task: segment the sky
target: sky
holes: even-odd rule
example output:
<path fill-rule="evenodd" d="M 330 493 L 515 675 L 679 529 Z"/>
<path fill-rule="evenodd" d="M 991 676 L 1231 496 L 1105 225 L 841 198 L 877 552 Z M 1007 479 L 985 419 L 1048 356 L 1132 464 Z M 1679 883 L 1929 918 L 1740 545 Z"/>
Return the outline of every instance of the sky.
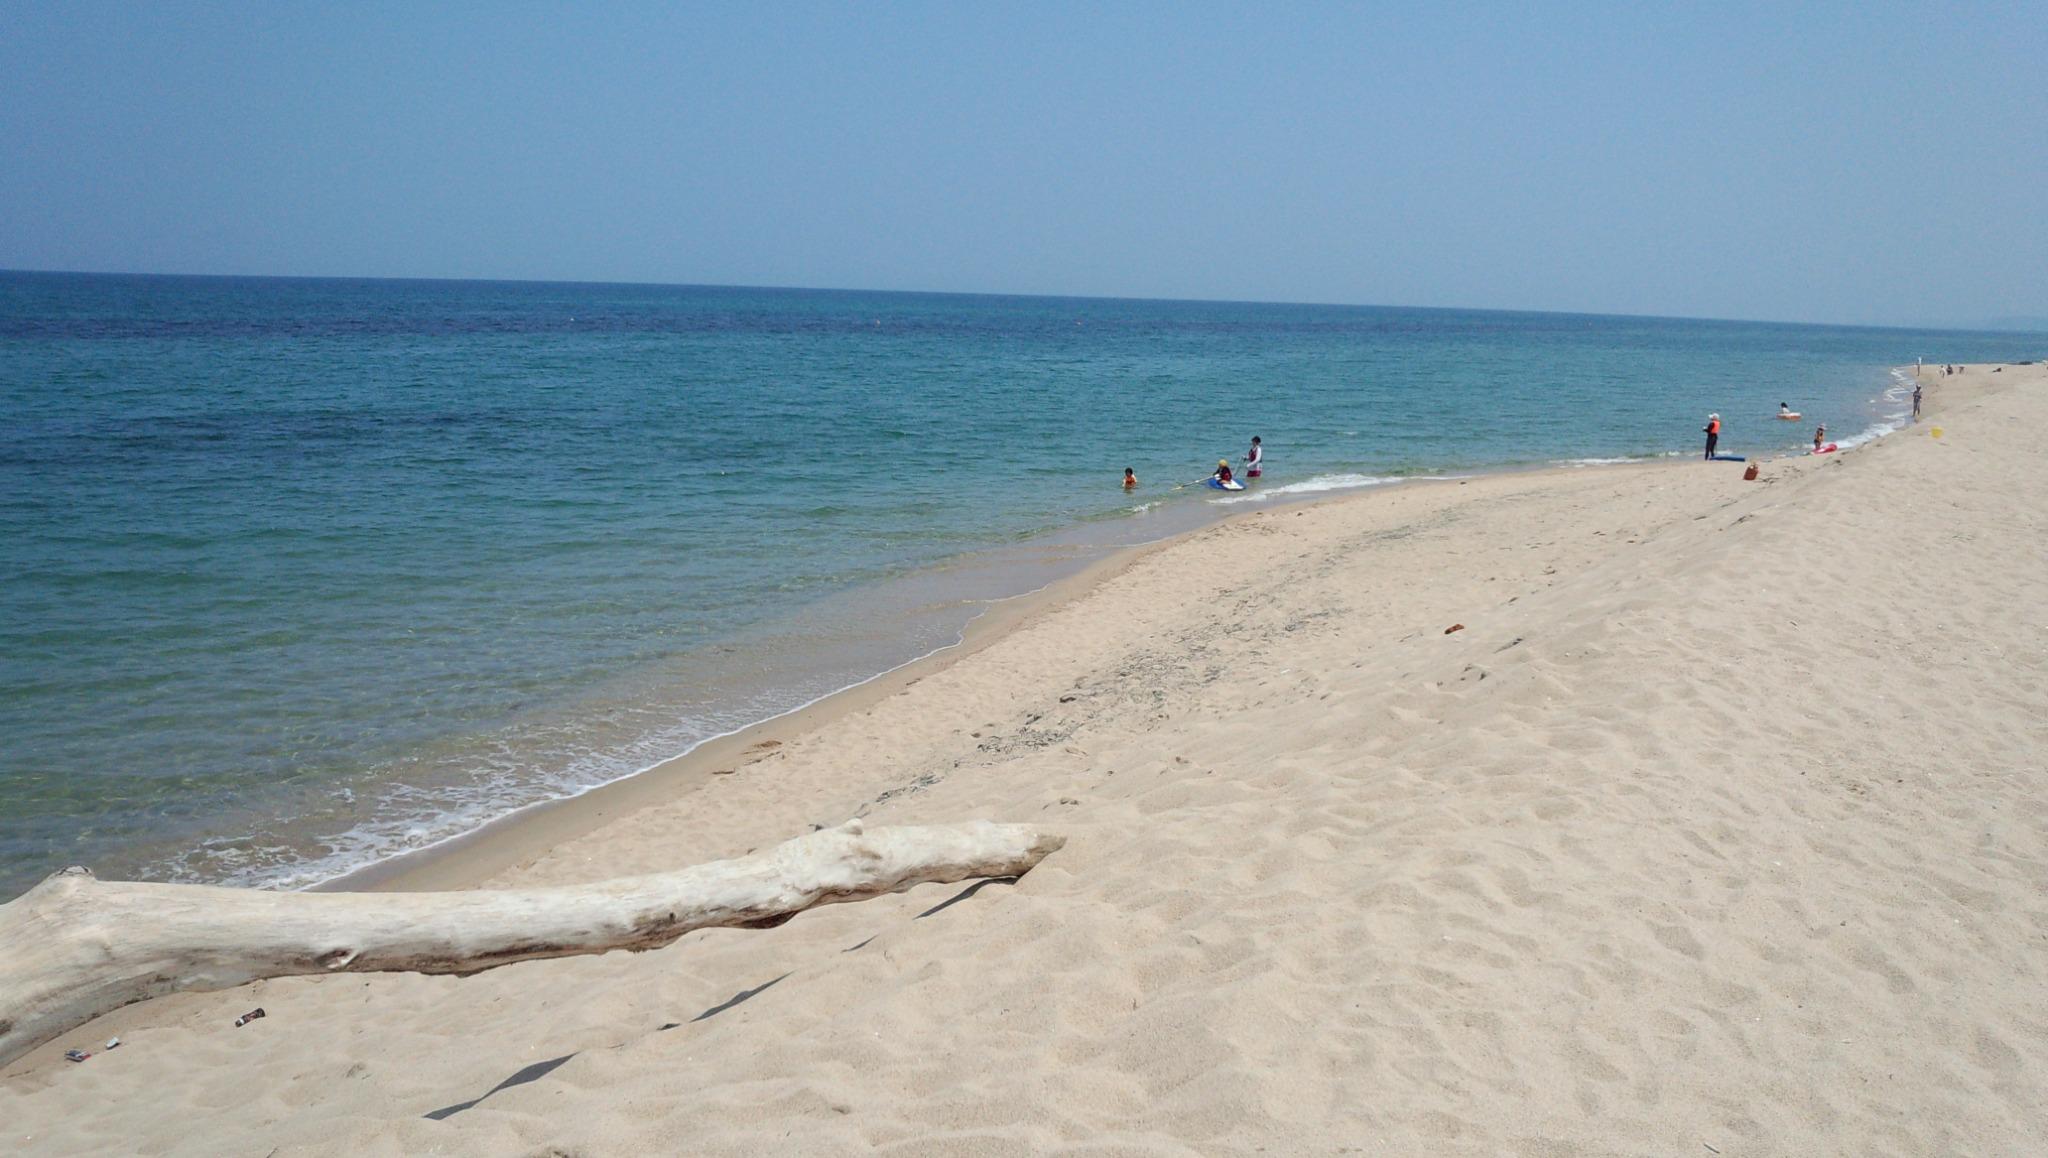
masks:
<path fill-rule="evenodd" d="M 2048 4 L 1211 4 L 1207 3 L 167 4 L 0 2 L 0 268 L 138 272 L 622 281 L 1500 308 L 1878 324 L 1966 325 L 2048 311 Z"/>

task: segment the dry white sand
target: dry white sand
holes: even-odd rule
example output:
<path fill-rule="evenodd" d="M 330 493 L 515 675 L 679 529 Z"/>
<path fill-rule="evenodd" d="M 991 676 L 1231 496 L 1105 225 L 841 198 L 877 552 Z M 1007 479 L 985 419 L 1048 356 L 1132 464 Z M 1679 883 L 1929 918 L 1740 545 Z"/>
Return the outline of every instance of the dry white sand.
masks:
<path fill-rule="evenodd" d="M 251 1154 L 1120 1154 L 1893 1155 L 2048 1154 L 2048 375 L 2037 365 L 1930 379 L 1927 423 L 1852 454 L 1765 464 L 1757 484 L 1726 463 L 1554 472 L 1405 488 L 1252 514 L 1146 554 L 989 644 L 738 768 L 547 850 L 485 883 L 578 881 L 726 856 L 859 813 L 880 823 L 990 818 L 1056 826 L 1071 842 L 1017 885 L 951 886 L 806 914 L 773 931 L 701 931 L 657 952 L 523 964 L 464 979 L 394 975 L 285 980 L 134 1005 L 47 1045 L 0 1074 L 0 1147 L 27 1153 Z M 77 1066 L 60 1055 L 116 1034 L 125 1045 Z M 257 1004 L 270 1016 L 240 1030 L 229 1021 Z"/>

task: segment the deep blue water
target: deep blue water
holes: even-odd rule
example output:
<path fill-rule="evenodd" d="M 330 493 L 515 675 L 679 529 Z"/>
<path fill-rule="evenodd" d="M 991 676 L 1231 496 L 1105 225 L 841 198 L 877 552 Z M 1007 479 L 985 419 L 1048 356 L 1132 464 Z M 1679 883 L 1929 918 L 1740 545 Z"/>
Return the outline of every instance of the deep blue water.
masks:
<path fill-rule="evenodd" d="M 1887 368 L 1903 362 L 2033 357 L 2041 337 L 1441 310 L 639 286 L 0 274 L 0 896 L 68 863 L 157 878 L 300 884 L 456 832 L 517 804 L 602 782 L 949 642 L 980 600 L 1033 587 L 1061 560 L 1190 524 L 1212 494 L 1170 490 L 1262 435 L 1270 453 L 1265 495 L 1523 464 L 1691 453 L 1707 409 L 1724 415 L 1724 448 L 1753 453 L 1794 449 L 1811 429 L 1769 419 L 1781 399 L 1843 436 L 1872 428 L 1898 407 Z M 1115 485 L 1127 464 L 1146 482 L 1134 498 Z"/>

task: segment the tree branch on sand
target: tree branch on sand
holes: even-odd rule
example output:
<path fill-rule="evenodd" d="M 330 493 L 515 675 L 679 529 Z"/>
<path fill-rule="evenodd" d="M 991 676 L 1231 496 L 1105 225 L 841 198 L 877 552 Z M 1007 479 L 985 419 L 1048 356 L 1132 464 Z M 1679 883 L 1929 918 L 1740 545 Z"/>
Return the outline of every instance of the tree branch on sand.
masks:
<path fill-rule="evenodd" d="M 467 974 L 524 960 L 661 947 L 696 928 L 771 926 L 814 906 L 872 898 L 918 885 L 1024 874 L 1065 840 L 1024 826 L 975 822 L 945 826 L 863 829 L 858 820 L 796 838 L 759 853 L 674 871 L 567 887 L 409 894 L 277 892 L 191 885 L 99 881 L 81 867 L 58 872 L 0 909 L 0 1065 L 111 1009 L 172 992 L 219 990 L 262 978 L 344 972 L 398 971 Z"/>

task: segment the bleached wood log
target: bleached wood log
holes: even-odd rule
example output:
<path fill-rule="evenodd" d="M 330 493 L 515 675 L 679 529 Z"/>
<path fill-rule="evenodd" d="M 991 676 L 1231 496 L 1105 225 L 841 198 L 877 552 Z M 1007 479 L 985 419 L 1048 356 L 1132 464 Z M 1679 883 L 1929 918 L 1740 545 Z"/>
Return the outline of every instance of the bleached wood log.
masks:
<path fill-rule="evenodd" d="M 268 977 L 339 972 L 400 971 L 465 974 L 524 960 L 664 946 L 695 928 L 774 925 L 812 906 L 871 898 L 925 883 L 1022 874 L 1065 841 L 1023 826 L 978 822 L 948 826 L 864 829 L 854 820 L 747 856 L 674 871 L 569 887 L 412 894 L 275 892 L 205 886 L 100 881 L 80 867 L 59 872 L 0 909 L 0 1065 L 94 1017 L 127 1004 L 176 991 L 221 989 Z"/>

